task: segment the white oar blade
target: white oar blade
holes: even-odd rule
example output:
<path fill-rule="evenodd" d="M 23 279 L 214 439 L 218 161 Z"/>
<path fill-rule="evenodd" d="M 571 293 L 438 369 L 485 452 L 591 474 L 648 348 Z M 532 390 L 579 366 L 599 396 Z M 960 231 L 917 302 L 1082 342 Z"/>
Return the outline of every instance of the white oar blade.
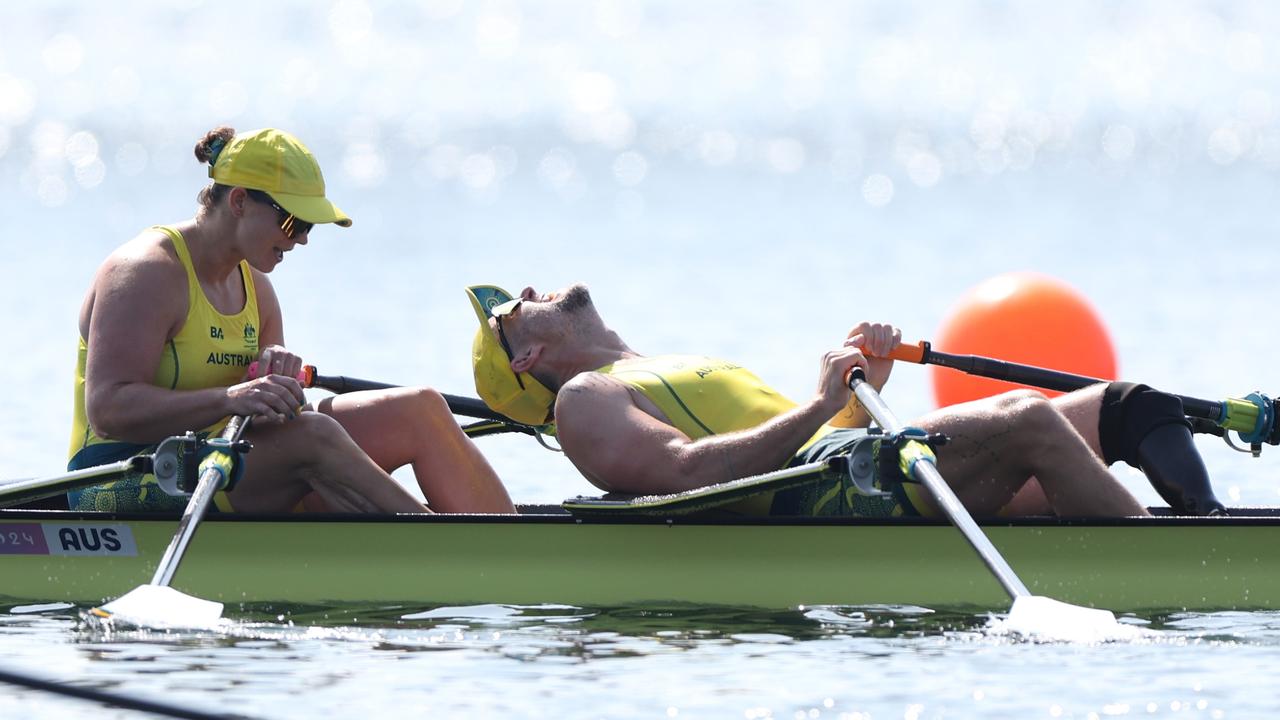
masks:
<path fill-rule="evenodd" d="M 100 618 L 121 621 L 142 627 L 155 627 L 200 628 L 214 625 L 221 619 L 223 603 L 205 600 L 188 595 L 167 586 L 148 584 L 140 586 L 116 599 L 90 611 L 94 615 Z"/>
<path fill-rule="evenodd" d="M 1146 632 L 1140 628 L 1120 623 L 1110 611 L 1073 605 L 1042 596 L 1018 596 L 1014 601 L 1007 618 L 993 622 L 993 629 L 998 633 L 1016 634 L 1030 640 L 1047 642 L 1094 643 L 1131 640 L 1147 636 Z"/>

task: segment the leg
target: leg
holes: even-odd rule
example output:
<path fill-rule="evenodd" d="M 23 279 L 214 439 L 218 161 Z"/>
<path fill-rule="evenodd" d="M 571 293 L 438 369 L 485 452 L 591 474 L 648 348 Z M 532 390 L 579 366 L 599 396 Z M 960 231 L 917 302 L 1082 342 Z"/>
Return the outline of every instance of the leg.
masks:
<path fill-rule="evenodd" d="M 318 409 L 338 420 L 360 447 L 386 472 L 411 463 L 418 483 L 431 508 L 439 512 L 515 513 L 515 508 L 504 486 L 477 447 L 462 431 L 441 395 L 430 388 L 400 388 L 391 390 L 352 393 L 325 398 L 318 405 Z"/>
<path fill-rule="evenodd" d="M 423 512 L 422 504 L 376 465 L 332 418 L 316 412 L 304 412 L 283 424 L 251 427 L 246 436 L 253 444 L 243 477 L 228 497 L 237 511 L 290 511 L 306 495 L 314 490 L 329 508 L 338 511 L 369 512 Z"/>
<path fill-rule="evenodd" d="M 1053 509 L 1037 479 L 1032 476 L 1015 495 L 998 513 L 1001 517 L 1021 517 L 1039 515 L 1053 515 Z"/>
<path fill-rule="evenodd" d="M 1009 503 L 1034 475 L 1053 510 L 1060 515 L 1105 516 L 1146 515 L 1145 509 L 1098 460 L 1085 441 L 1043 395 L 1033 391 L 1015 391 L 991 398 L 945 408 L 925 416 L 915 423 L 930 432 L 943 432 L 952 440 L 939 451 L 939 469 L 966 507 L 978 514 L 993 515 Z"/>
<path fill-rule="evenodd" d="M 1051 402 L 1067 419 L 1098 458 L 1102 458 L 1098 430 L 1098 412 L 1104 385 L 1097 385 L 1053 398 Z M 1001 514 L 1014 517 L 1018 516 L 1048 514 L 1053 511 L 1037 479 L 1032 478 L 1017 494 L 1013 500 L 1002 510 Z"/>
<path fill-rule="evenodd" d="M 1198 515 L 1224 512 L 1224 508 L 1214 495 L 1205 465 L 1196 448 L 1180 400 L 1174 396 L 1151 389 L 1147 386 L 1116 382 L 1097 385 L 1056 398 L 1055 403 L 1087 440 L 1097 455 L 1108 465 L 1120 460 L 1142 471 L 1163 499 L 1178 512 Z"/>
<path fill-rule="evenodd" d="M 1106 384 L 1098 384 L 1058 396 L 1051 400 L 1052 404 L 1063 414 L 1098 458 L 1102 458 L 1103 454 L 1099 433 L 1099 417 L 1103 393 L 1107 386 Z"/>

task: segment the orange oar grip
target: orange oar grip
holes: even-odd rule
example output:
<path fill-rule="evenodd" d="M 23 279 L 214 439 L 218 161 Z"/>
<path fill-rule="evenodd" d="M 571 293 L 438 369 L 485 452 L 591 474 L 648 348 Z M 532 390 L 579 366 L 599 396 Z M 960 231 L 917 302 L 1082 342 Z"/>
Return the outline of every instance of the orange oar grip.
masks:
<path fill-rule="evenodd" d="M 924 362 L 924 356 L 928 349 L 928 343 L 923 340 L 915 344 L 903 344 L 894 349 L 887 357 L 894 360 L 898 360 L 920 364 Z"/>
<path fill-rule="evenodd" d="M 311 365 L 305 365 L 295 378 L 305 387 L 311 387 L 316 373 L 315 367 Z M 248 375 L 250 379 L 254 379 L 258 377 L 258 363 L 255 361 L 248 366 Z"/>

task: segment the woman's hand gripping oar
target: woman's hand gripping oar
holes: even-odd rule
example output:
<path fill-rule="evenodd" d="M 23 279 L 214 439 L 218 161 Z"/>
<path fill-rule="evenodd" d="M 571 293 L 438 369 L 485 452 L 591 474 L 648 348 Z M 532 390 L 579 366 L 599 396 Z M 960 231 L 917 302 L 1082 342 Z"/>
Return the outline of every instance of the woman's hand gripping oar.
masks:
<path fill-rule="evenodd" d="M 117 599 L 89 611 L 91 615 L 105 619 L 120 620 L 140 626 L 203 627 L 213 624 L 221 617 L 223 605 L 184 594 L 170 587 L 170 583 L 199 524 L 205 515 L 216 492 L 230 482 L 241 454 L 249 449 L 240 439 L 250 422 L 249 417 L 237 416 L 230 419 L 220 436 L 207 442 L 215 449 L 200 462 L 198 482 L 179 522 L 178 529 L 164 554 L 150 583 L 136 588 Z"/>
<path fill-rule="evenodd" d="M 935 467 L 933 451 L 929 446 L 917 440 L 906 440 L 899 448 L 904 473 L 923 484 L 949 519 L 974 549 L 1012 600 L 1012 607 L 1001 628 L 1038 640 L 1077 641 L 1093 642 L 1134 637 L 1139 632 L 1132 627 L 1121 625 L 1110 611 L 1072 605 L 1046 597 L 1033 595 L 978 526 Z M 892 436 L 902 432 L 903 426 L 867 381 L 861 367 L 854 367 L 847 381 L 858 401 L 884 431 Z"/>

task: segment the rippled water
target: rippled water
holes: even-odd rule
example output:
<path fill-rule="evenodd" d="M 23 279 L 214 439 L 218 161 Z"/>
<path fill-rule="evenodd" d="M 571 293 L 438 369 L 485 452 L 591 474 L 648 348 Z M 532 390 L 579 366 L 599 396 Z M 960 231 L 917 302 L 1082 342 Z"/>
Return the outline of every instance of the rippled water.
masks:
<path fill-rule="evenodd" d="M 0 349 L 8 390 L 0 417 L 0 479 L 57 472 L 65 455 L 77 307 L 98 262 L 144 225 L 187 217 L 204 177 L 189 148 L 213 124 L 289 127 L 322 159 L 331 195 L 357 222 L 350 230 L 322 228 L 272 276 L 284 304 L 289 345 L 325 371 L 470 393 L 468 354 L 474 321 L 460 288 L 474 282 L 550 287 L 585 279 L 605 315 L 637 350 L 709 352 L 743 362 L 792 397 L 811 392 L 819 355 L 857 319 L 889 319 L 915 338 L 931 338 L 963 291 L 1000 272 L 1032 269 L 1064 279 L 1093 301 L 1112 333 L 1122 375 L 1202 398 L 1276 391 L 1274 305 L 1280 136 L 1279 10 L 1254 2 L 856 2 L 478 2 L 135 2 L 7 2 L 0 10 L 0 239 L 6 279 L 0 286 Z M 431 607 L 248 608 L 228 634 L 99 635 L 81 626 L 72 607 L 0 606 L 0 666 L 116 691 L 265 717 L 431 716 L 600 717 L 1262 717 L 1274 708 L 1280 622 L 1274 613 L 1186 614 L 1130 619 L 1160 629 L 1159 640 L 1094 647 L 1014 644 L 983 632 L 986 618 L 912 608 L 807 608 L 768 612 L 728 608 Z M 564 460 L 521 437 L 480 441 L 518 501 L 554 502 L 589 488 Z M 1200 442 L 1222 494 L 1241 504 L 1275 504 L 1280 496 L 1274 452 L 1253 461 L 1206 439 Z M 0 717 L 126 717 L 125 713 L 23 691 L 0 692 Z M 906 419 L 931 408 L 926 373 L 899 368 L 885 398 Z M 1120 474 L 1145 502 L 1159 501 L 1140 478 Z"/>
<path fill-rule="evenodd" d="M 261 616 L 218 636 L 133 634 L 103 636 L 87 630 L 64 610 L 6 617 L 0 637 L 9 663 L 48 663 L 90 688 L 144 692 L 204 709 L 261 716 L 302 717 L 318 711 L 333 718 L 373 713 L 406 716 L 858 718 L 983 716 L 999 718 L 1136 716 L 1261 717 L 1274 707 L 1277 695 L 1250 673 L 1225 670 L 1274 662 L 1280 619 L 1275 613 L 1169 615 L 1150 619 L 1158 638 L 1147 642 L 1087 647 L 1017 643 L 984 635 L 982 618 L 910 608 L 817 607 L 775 612 L 729 608 L 587 608 L 488 605 L 421 610 L 399 607 L 300 608 L 284 620 Z M 55 710 L 88 717 L 86 706 L 20 693 L 0 699 L 0 711 L 10 718 Z"/>

